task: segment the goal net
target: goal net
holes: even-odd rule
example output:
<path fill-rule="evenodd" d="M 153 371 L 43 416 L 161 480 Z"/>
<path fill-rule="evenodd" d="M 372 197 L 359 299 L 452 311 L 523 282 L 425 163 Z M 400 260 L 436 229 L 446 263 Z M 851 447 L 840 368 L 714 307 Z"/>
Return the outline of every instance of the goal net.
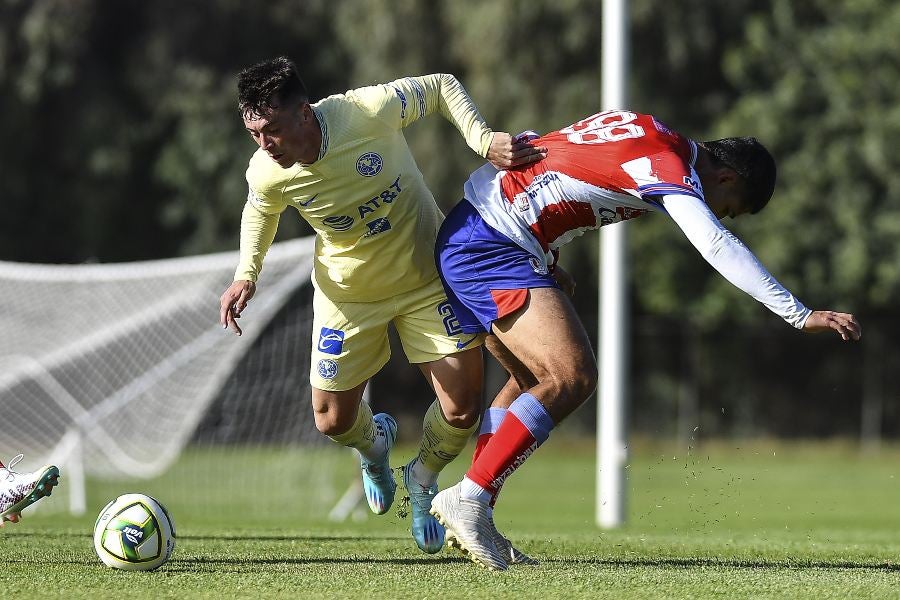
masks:
<path fill-rule="evenodd" d="M 76 265 L 40 265 L 0 262 L 0 461 L 24 452 L 28 471 L 46 462 L 59 465 L 63 475 L 62 493 L 69 492 L 69 509 L 75 514 L 98 509 L 115 494 L 133 491 L 155 494 L 169 506 L 202 507 L 203 514 L 220 518 L 278 506 L 281 516 L 292 510 L 307 514 L 326 511 L 347 481 L 332 482 L 332 465 L 346 463 L 347 455 L 336 451 L 313 427 L 308 378 L 311 319 L 312 237 L 274 244 L 268 253 L 258 293 L 243 314 L 241 338 L 223 330 L 218 321 L 219 296 L 231 281 L 237 252 L 167 260 L 114 264 Z M 38 505 L 66 506 L 58 500 Z"/>

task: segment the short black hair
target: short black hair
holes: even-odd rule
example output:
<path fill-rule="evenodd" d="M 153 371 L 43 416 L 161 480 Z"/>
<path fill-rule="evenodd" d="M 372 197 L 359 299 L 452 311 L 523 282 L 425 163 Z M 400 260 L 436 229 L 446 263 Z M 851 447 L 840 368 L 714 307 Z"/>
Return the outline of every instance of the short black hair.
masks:
<path fill-rule="evenodd" d="M 238 104 L 241 116 L 263 116 L 276 107 L 285 103 L 308 102 L 309 96 L 305 85 L 300 76 L 295 63 L 286 57 L 281 56 L 276 58 L 257 63 L 241 71 L 238 77 Z"/>
<path fill-rule="evenodd" d="M 733 137 L 716 140 L 701 142 L 700 146 L 708 151 L 716 162 L 733 170 L 741 177 L 745 201 L 751 214 L 757 213 L 767 205 L 774 191 L 776 176 L 776 162 L 769 152 L 755 137 Z"/>

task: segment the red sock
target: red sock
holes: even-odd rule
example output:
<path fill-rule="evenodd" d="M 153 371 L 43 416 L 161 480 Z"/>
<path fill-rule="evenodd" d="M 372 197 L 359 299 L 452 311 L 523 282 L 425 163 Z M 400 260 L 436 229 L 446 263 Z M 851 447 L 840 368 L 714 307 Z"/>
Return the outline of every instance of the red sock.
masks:
<path fill-rule="evenodd" d="M 474 464 L 491 438 L 493 437 L 494 433 L 483 433 L 477 439 L 476 446 L 473 455 L 472 462 L 473 466 Z M 500 486 L 492 496 L 489 504 L 492 509 L 495 506 L 498 495 L 502 486 Z"/>
<path fill-rule="evenodd" d="M 508 412 L 500 426 L 487 442 L 465 476 L 485 489 L 496 495 L 506 478 L 513 472 L 531 455 L 538 445 L 537 440 L 515 414 Z"/>
<path fill-rule="evenodd" d="M 495 434 L 491 433 L 483 433 L 478 436 L 475 449 L 473 453 L 472 462 L 473 466 L 476 461 L 491 438 Z"/>

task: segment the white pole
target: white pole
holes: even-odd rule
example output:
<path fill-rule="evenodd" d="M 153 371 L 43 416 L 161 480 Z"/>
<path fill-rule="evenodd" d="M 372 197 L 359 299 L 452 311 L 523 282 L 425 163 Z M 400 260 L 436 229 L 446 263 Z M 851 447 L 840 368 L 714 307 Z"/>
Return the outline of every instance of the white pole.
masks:
<path fill-rule="evenodd" d="M 596 519 L 600 527 L 613 529 L 624 522 L 624 468 L 627 458 L 627 446 L 625 440 L 625 412 L 627 393 L 626 379 L 628 370 L 627 341 L 628 332 L 626 247 L 627 233 L 624 223 L 604 227 L 601 231 L 600 261 L 599 353 L 600 380 L 598 394 L 597 429 L 598 433 L 597 458 L 598 465 Z M 602 104 L 604 109 L 626 108 L 627 32 L 627 0 L 603 0 L 602 50 Z"/>

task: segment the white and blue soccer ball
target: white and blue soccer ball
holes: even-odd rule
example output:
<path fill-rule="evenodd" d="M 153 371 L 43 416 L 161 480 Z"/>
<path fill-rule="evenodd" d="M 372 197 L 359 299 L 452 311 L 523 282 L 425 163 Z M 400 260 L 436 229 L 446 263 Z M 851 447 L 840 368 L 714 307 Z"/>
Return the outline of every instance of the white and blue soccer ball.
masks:
<path fill-rule="evenodd" d="M 110 502 L 101 511 L 94 526 L 94 548 L 101 561 L 108 566 L 116 569 L 148 571 L 158 568 L 169 559 L 174 549 L 176 535 L 174 522 L 162 504 L 150 496 L 134 493 L 122 495 Z"/>

